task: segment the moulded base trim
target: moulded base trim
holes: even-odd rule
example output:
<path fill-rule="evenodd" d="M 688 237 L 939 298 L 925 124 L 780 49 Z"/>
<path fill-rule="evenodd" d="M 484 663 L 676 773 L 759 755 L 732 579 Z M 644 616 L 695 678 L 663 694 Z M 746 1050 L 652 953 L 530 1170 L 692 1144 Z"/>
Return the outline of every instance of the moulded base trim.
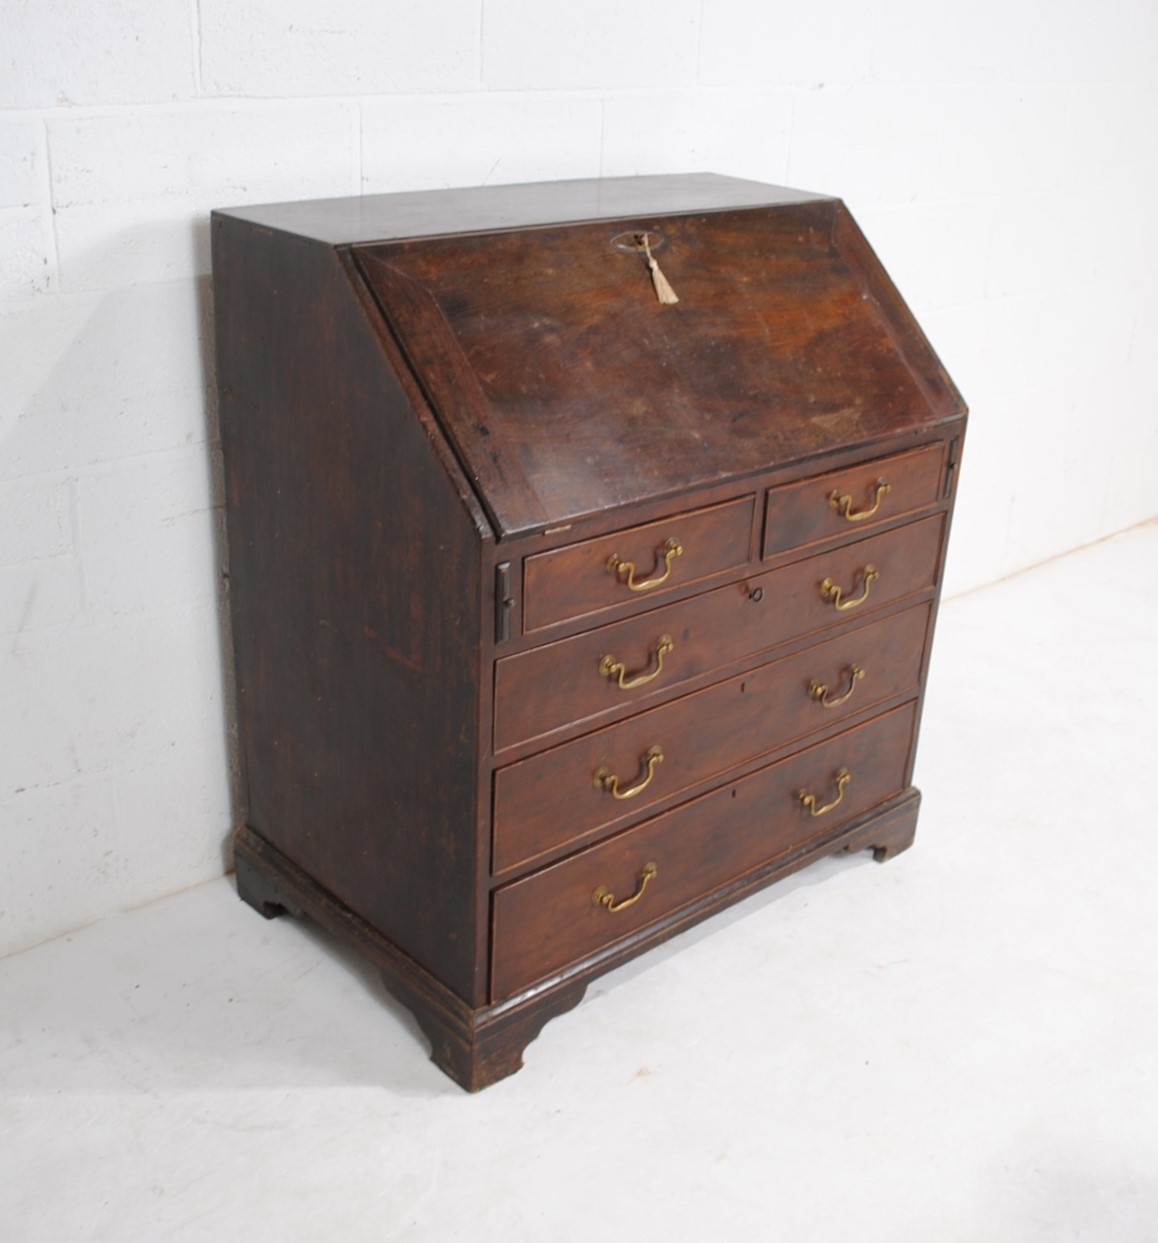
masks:
<path fill-rule="evenodd" d="M 317 883 L 276 848 L 245 824 L 233 836 L 238 895 L 267 919 L 283 913 L 310 918 L 335 937 L 353 948 L 380 971 L 388 990 L 412 1012 L 431 1042 L 431 1060 L 466 1090 L 474 1092 L 516 1072 L 523 1066 L 523 1053 L 549 1020 L 572 1009 L 583 999 L 588 982 L 737 901 L 835 851 L 872 849 L 876 860 L 885 861 L 912 845 L 920 800 L 919 790 L 911 788 L 825 838 L 814 841 L 678 911 L 664 920 L 503 1002 L 475 1009 Z"/>

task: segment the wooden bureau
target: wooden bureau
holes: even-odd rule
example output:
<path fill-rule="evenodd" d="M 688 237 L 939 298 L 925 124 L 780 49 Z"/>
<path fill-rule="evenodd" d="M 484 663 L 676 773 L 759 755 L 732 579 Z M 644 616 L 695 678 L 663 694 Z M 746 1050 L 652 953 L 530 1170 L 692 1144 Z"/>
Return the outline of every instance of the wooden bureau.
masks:
<path fill-rule="evenodd" d="M 239 737 L 247 810 L 234 842 L 239 894 L 261 912 L 307 914 L 373 962 L 430 1035 L 436 1064 L 470 1090 L 512 1073 L 545 1021 L 577 1003 L 591 978 L 830 851 L 872 848 L 882 860 L 912 843 L 919 797 L 910 780 L 965 419 L 962 400 L 841 201 L 715 175 L 554 183 L 245 208 L 213 214 L 213 263 Z"/>

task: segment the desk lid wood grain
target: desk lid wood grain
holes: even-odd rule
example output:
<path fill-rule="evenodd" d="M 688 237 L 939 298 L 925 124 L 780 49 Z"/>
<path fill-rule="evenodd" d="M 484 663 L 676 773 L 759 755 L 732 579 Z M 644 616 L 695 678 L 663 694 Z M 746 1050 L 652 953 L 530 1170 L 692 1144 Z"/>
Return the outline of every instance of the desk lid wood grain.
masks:
<path fill-rule="evenodd" d="M 961 400 L 841 203 L 823 200 L 733 211 L 640 217 L 494 234 L 443 237 L 363 247 L 356 258 L 503 536 L 698 487 L 928 426 L 961 413 Z M 658 302 L 644 253 L 633 253 L 630 241 L 643 233 L 680 301 L 672 306 Z"/>
<path fill-rule="evenodd" d="M 965 413 L 960 396 L 844 205 L 835 198 L 706 173 L 425 192 L 234 209 L 219 214 L 351 252 L 500 538 L 565 524 L 618 507 L 663 499 L 835 451 L 928 429 Z M 622 243 L 642 233 L 680 301 L 660 304 L 644 256 Z"/>

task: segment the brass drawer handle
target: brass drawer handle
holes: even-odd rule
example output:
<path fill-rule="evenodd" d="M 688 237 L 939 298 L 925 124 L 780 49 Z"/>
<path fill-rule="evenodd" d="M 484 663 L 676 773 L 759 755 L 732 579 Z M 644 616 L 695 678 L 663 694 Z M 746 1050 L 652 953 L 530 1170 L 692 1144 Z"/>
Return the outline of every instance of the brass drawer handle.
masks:
<path fill-rule="evenodd" d="M 867 564 L 862 570 L 863 580 L 863 589 L 860 596 L 849 599 L 842 599 L 843 591 L 831 578 L 826 577 L 820 585 L 821 595 L 826 601 L 831 600 L 835 609 L 839 611 L 843 611 L 854 608 L 865 602 L 868 598 L 871 583 L 880 576 L 876 568 L 871 564 Z"/>
<path fill-rule="evenodd" d="M 656 745 L 649 748 L 641 758 L 641 769 L 647 770 L 636 784 L 622 791 L 619 787 L 619 778 L 606 767 L 600 767 L 594 775 L 594 785 L 611 793 L 616 800 L 630 799 L 645 790 L 652 780 L 657 765 L 663 762 L 665 756 L 660 746 Z"/>
<path fill-rule="evenodd" d="M 629 907 L 641 898 L 648 884 L 659 872 L 654 862 L 648 862 L 642 869 L 637 889 L 631 896 L 616 903 L 613 894 L 604 886 L 598 887 L 592 895 L 593 905 L 605 907 L 610 913 L 616 913 Z"/>
<path fill-rule="evenodd" d="M 851 522 L 858 522 L 869 518 L 876 514 L 879 508 L 883 497 L 890 489 L 889 483 L 883 477 L 877 480 L 874 490 L 874 498 L 871 507 L 866 510 L 852 512 L 852 499 L 849 495 L 833 491 L 829 498 L 830 505 L 834 508 L 847 520 Z"/>
<path fill-rule="evenodd" d="M 811 681 L 808 690 L 810 698 L 818 701 L 822 707 L 827 708 L 837 707 L 847 701 L 852 695 L 859 680 L 863 679 L 865 675 L 864 669 L 854 664 L 849 667 L 849 682 L 848 689 L 842 694 L 834 698 L 829 696 L 829 688 L 815 679 Z"/>
<path fill-rule="evenodd" d="M 611 555 L 606 563 L 607 571 L 613 573 L 633 592 L 642 592 L 662 585 L 670 576 L 673 559 L 683 554 L 683 547 L 679 540 L 672 537 L 657 549 L 655 565 L 651 573 L 657 577 L 651 577 L 639 582 L 635 581 L 635 566 L 633 562 L 621 559 L 617 554 Z M 664 567 L 662 573 L 658 574 L 661 558 Z"/>
<path fill-rule="evenodd" d="M 810 816 L 817 817 L 824 815 L 833 810 L 841 804 L 845 788 L 851 780 L 851 773 L 846 769 L 842 768 L 834 775 L 837 788 L 837 796 L 833 801 L 820 807 L 816 805 L 816 795 L 802 791 L 798 791 L 797 796 L 800 802 L 809 809 Z"/>
<path fill-rule="evenodd" d="M 626 666 L 612 655 L 602 656 L 599 667 L 600 674 L 614 680 L 620 690 L 628 690 L 645 684 L 655 679 L 662 672 L 664 656 L 674 650 L 674 644 L 670 636 L 664 635 L 657 640 L 655 647 L 656 665 L 655 670 L 633 675 L 627 675 Z"/>

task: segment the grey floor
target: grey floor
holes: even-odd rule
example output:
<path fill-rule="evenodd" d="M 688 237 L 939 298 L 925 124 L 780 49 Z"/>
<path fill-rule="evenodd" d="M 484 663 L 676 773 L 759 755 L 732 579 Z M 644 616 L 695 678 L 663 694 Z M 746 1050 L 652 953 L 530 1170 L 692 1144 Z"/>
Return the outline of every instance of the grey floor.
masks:
<path fill-rule="evenodd" d="M 916 777 L 925 794 L 916 848 L 883 867 L 866 855 L 827 860 L 598 982 L 578 1009 L 547 1026 L 518 1075 L 472 1098 L 429 1064 L 422 1034 L 370 975 L 301 923 L 258 920 L 223 879 L 0 962 L 0 1237 L 8 1243 L 79 1243 L 83 1240 L 367 1240 L 761 1240 L 914 1243 L 1154 1242 L 1158 1229 L 1158 526 L 1155 522 L 943 606 Z"/>

